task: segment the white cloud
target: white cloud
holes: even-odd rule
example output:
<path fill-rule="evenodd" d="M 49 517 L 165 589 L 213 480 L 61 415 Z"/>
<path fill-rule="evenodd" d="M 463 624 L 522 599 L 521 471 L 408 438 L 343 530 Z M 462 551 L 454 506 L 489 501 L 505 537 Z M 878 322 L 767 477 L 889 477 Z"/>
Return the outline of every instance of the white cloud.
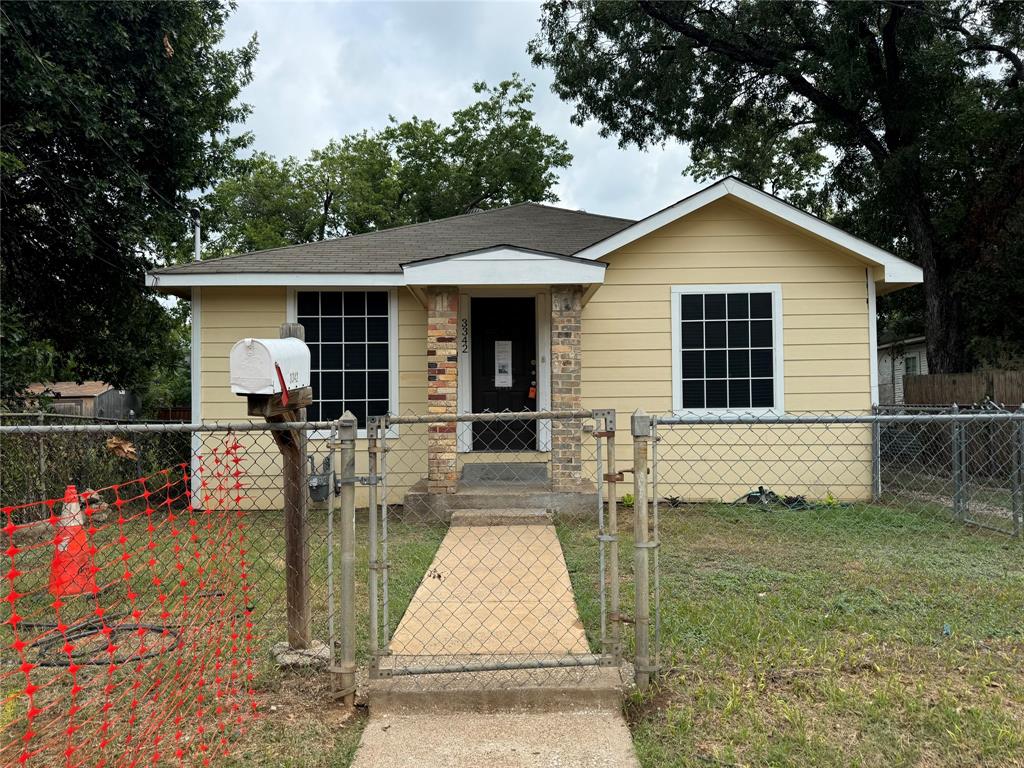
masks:
<path fill-rule="evenodd" d="M 551 72 L 532 68 L 525 45 L 538 29 L 538 4 L 523 2 L 405 2 L 343 3 L 243 2 L 227 24 L 226 46 L 241 45 L 256 31 L 260 45 L 252 82 L 241 97 L 255 108 L 247 127 L 255 133 L 255 148 L 280 156 L 290 154 L 302 157 L 336 137 L 362 129 L 383 127 L 390 113 L 403 120 L 414 115 L 442 120 L 475 98 L 471 85 L 476 81 L 496 82 L 517 71 L 538 85 L 534 106 L 542 128 L 566 139 L 575 158 L 571 168 L 562 172 L 557 191 L 562 205 L 620 216 L 643 217 L 694 191 L 699 185 L 682 174 L 687 152 L 678 145 L 644 151 L 618 148 L 615 138 L 600 138 L 597 125 L 574 126 L 568 121 L 573 109 L 550 92 Z"/>

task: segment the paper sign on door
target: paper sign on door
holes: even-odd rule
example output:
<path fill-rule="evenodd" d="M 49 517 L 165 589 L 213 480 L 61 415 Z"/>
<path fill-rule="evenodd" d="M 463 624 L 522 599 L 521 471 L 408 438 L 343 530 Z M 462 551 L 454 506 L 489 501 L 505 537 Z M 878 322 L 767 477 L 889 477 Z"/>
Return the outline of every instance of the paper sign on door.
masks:
<path fill-rule="evenodd" d="M 510 388 L 512 384 L 511 360 L 512 356 L 512 342 L 509 340 L 495 340 L 495 382 L 494 386 L 497 388 Z"/>

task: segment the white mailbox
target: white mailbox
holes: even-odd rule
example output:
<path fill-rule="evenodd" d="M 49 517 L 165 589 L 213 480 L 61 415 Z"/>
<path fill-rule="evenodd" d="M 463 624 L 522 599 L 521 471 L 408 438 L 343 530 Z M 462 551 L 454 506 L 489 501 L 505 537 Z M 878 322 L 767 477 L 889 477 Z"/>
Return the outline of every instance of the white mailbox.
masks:
<path fill-rule="evenodd" d="M 268 339 L 245 338 L 235 343 L 230 352 L 230 379 L 231 389 L 234 394 L 274 395 L 282 392 L 282 379 L 286 388 L 291 391 L 310 386 L 310 351 L 304 342 L 296 338 Z"/>

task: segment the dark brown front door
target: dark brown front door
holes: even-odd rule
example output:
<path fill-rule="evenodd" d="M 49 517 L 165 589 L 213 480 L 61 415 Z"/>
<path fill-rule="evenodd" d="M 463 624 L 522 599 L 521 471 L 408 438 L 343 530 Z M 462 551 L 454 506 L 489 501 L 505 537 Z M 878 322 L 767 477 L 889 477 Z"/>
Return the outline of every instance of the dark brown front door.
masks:
<path fill-rule="evenodd" d="M 532 411 L 536 409 L 536 318 L 534 298 L 498 298 L 480 297 L 471 299 L 472 334 L 472 403 L 474 412 Z M 473 450 L 532 450 L 536 448 L 536 428 L 534 421 L 520 421 L 493 423 L 473 422 Z"/>

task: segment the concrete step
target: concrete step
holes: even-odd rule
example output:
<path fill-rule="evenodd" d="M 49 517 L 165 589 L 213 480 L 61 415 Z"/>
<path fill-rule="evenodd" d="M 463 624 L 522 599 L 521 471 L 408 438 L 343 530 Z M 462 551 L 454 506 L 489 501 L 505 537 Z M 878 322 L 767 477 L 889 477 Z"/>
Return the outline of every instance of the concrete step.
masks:
<path fill-rule="evenodd" d="M 371 716 L 423 713 L 579 712 L 583 711 L 621 713 L 624 693 L 630 681 L 628 668 L 592 667 L 554 669 L 491 671 L 402 676 L 368 681 L 368 705 Z"/>
<path fill-rule="evenodd" d="M 516 525 L 549 525 L 552 521 L 551 516 L 545 508 L 480 508 L 478 509 L 463 509 L 453 510 L 451 520 L 451 526 L 493 526 Z"/>
<path fill-rule="evenodd" d="M 433 493 L 428 490 L 426 482 L 421 480 L 412 487 L 403 499 L 403 514 L 415 518 L 448 520 L 455 510 L 502 509 L 545 509 L 569 516 L 587 516 L 596 513 L 596 488 L 593 483 L 585 482 L 572 490 L 553 491 L 545 484 L 495 483 L 484 485 L 460 485 L 454 494 Z"/>
<path fill-rule="evenodd" d="M 622 713 L 596 712 L 534 713 L 492 714 L 470 713 L 371 717 L 363 733 L 352 768 L 455 768 L 464 766 L 474 768 L 637 768 L 639 764 Z"/>

